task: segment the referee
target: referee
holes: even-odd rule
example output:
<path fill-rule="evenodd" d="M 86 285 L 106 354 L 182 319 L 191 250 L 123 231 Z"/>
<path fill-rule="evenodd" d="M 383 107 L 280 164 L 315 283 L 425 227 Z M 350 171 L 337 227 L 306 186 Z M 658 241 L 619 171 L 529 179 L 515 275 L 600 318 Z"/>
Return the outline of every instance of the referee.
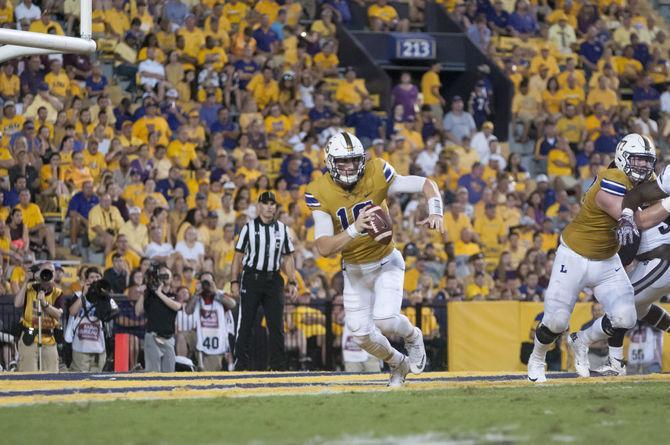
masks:
<path fill-rule="evenodd" d="M 275 219 L 277 204 L 274 193 L 266 191 L 259 196 L 259 216 L 245 225 L 240 232 L 235 248 L 232 269 L 231 291 L 234 298 L 240 298 L 237 338 L 234 351 L 236 360 L 235 370 L 248 370 L 250 365 L 249 350 L 252 330 L 259 305 L 263 307 L 269 333 L 269 366 L 271 370 L 281 370 L 285 369 L 283 311 L 284 301 L 284 283 L 280 273 L 281 266 L 289 279 L 288 288 L 290 297 L 294 298 L 297 294 L 295 277 L 294 248 L 284 224 Z"/>

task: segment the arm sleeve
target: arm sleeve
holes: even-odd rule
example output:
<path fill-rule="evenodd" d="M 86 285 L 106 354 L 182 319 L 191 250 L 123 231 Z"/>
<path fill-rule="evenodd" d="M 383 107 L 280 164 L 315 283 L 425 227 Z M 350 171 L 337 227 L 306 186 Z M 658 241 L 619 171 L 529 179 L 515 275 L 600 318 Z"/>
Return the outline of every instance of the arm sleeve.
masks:
<path fill-rule="evenodd" d="M 389 194 L 404 193 L 418 193 L 422 191 L 426 178 L 419 176 L 407 176 L 395 175 L 395 179 L 389 188 Z"/>
<path fill-rule="evenodd" d="M 293 243 L 291 239 L 287 230 L 286 226 L 284 226 L 284 240 L 285 238 L 284 245 L 283 254 L 290 254 L 294 252 L 295 250 Z"/>
<path fill-rule="evenodd" d="M 318 210 L 314 210 L 312 213 L 314 220 L 315 225 L 314 228 L 314 238 L 315 240 L 321 237 L 326 236 L 334 236 L 334 228 L 331 217 L 325 212 Z"/>
<path fill-rule="evenodd" d="M 244 225 L 239 235 L 238 240 L 235 246 L 235 250 L 239 252 L 244 253 L 246 249 L 248 242 L 248 225 Z"/>

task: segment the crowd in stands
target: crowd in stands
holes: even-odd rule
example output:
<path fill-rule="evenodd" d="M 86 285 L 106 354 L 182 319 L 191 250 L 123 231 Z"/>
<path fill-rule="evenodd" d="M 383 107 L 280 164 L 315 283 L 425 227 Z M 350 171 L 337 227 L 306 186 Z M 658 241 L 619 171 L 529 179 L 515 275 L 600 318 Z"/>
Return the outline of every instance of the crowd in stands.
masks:
<path fill-rule="evenodd" d="M 668 51 L 667 30 L 643 0 L 533 2 L 519 1 L 438 1 L 465 33 L 505 71 L 514 86 L 510 142 L 499 141 L 491 119 L 495 95 L 488 77 L 490 66 L 480 66 L 473 90 L 462 96 L 444 97 L 439 62 L 427 68 L 421 79 L 404 72 L 392 91 L 393 108 L 387 113 L 379 110 L 379 95 L 370 94 L 354 68 L 340 66 L 337 27 L 351 19 L 350 3 L 345 0 L 302 1 L 248 0 L 93 0 L 93 37 L 100 47 L 97 57 L 62 55 L 34 56 L 3 63 L 0 69 L 0 178 L 0 246 L 5 258 L 1 285 L 6 293 L 17 291 L 35 257 L 101 263 L 115 290 L 134 302 L 143 288 L 143 274 L 152 259 L 170 264 L 176 294 L 186 301 L 195 290 L 198 273 L 212 271 L 218 286 L 226 290 L 237 231 L 256 214 L 255 201 L 264 190 L 273 190 L 280 204 L 278 218 L 289 227 L 297 249 L 299 302 L 306 304 L 340 300 L 343 286 L 339 258 L 317 258 L 313 243 L 313 222 L 302 195 L 307 182 L 324 173 L 323 145 L 331 134 L 350 128 L 369 149 L 369 157 L 387 159 L 401 175 L 418 174 L 434 178 L 444 192 L 446 233 L 442 236 L 415 224 L 425 217 L 426 203 L 414 196 L 389 197 L 388 206 L 395 225 L 394 238 L 406 261 L 407 316 L 418 317 L 410 303 L 440 304 L 461 300 L 511 300 L 542 301 L 560 231 L 579 210 L 579 199 L 598 171 L 610 163 L 618 136 L 634 131 L 652 136 L 664 148 L 670 128 L 665 117 L 670 110 L 670 92 L 665 92 Z M 0 0 L 0 26 L 64 35 L 78 35 L 79 14 L 77 1 Z M 368 10 L 369 29 L 403 31 L 422 19 L 423 1 L 410 0 L 410 18 L 401 17 L 386 0 L 355 1 Z M 439 311 L 423 307 L 424 338 L 439 337 L 443 318 Z M 290 317 L 289 333 L 324 323 L 317 313 L 301 312 Z M 67 292 L 77 290 L 77 274 L 63 280 Z"/>

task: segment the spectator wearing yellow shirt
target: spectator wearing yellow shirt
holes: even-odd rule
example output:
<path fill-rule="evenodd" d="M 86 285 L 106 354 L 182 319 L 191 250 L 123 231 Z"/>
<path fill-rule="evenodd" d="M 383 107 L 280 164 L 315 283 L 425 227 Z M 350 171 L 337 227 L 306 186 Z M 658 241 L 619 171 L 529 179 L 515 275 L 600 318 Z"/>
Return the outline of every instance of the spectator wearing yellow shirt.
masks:
<path fill-rule="evenodd" d="M 196 144 L 189 141 L 187 126 L 183 125 L 177 130 L 177 137 L 175 140 L 171 141 L 167 148 L 167 156 L 172 160 L 173 164 L 185 169 L 189 168 L 192 162 L 196 168 L 199 168 L 200 164 L 195 152 Z"/>
<path fill-rule="evenodd" d="M 598 87 L 591 89 L 588 95 L 586 103 L 590 109 L 594 109 L 597 104 L 601 104 L 604 108 L 608 116 L 612 116 L 616 111 L 618 106 L 619 100 L 615 91 L 611 90 L 607 85 L 607 78 L 602 74 L 598 76 Z"/>
<path fill-rule="evenodd" d="M 514 138 L 519 142 L 524 143 L 528 140 L 528 136 L 530 129 L 533 124 L 538 128 L 538 133 L 542 132 L 544 116 L 541 101 L 536 92 L 529 91 L 529 82 L 526 77 L 520 82 L 519 90 L 514 96 L 512 103 L 513 120 L 518 123 L 522 124 L 522 133 Z"/>
<path fill-rule="evenodd" d="M 197 59 L 198 53 L 205 45 L 205 37 L 204 33 L 201 29 L 196 27 L 197 22 L 196 18 L 193 14 L 189 14 L 186 18 L 183 27 L 178 30 L 177 35 L 183 37 L 184 43 L 183 52 L 190 57 Z"/>
<path fill-rule="evenodd" d="M 223 16 L 232 24 L 239 24 L 244 21 L 247 15 L 249 7 L 246 3 L 236 0 L 230 0 L 226 1 L 223 7 Z"/>
<path fill-rule="evenodd" d="M 363 99 L 369 95 L 364 83 L 361 87 L 356 81 L 356 71 L 352 68 L 348 68 L 345 74 L 345 80 L 338 83 L 338 86 L 335 92 L 335 100 L 342 105 L 349 107 L 361 104 Z"/>
<path fill-rule="evenodd" d="M 567 105 L 574 105 L 581 112 L 585 99 L 585 94 L 584 89 L 577 84 L 577 80 L 573 75 L 569 75 L 566 81 L 566 85 L 560 89 L 559 94 L 561 98 L 564 114 L 566 110 Z"/>
<path fill-rule="evenodd" d="M 615 70 L 623 82 L 634 83 L 643 72 L 644 68 L 640 62 L 635 57 L 633 45 L 628 45 L 624 48 L 623 55 L 614 57 L 615 65 Z"/>
<path fill-rule="evenodd" d="M 31 244 L 39 247 L 46 245 L 50 258 L 56 258 L 56 254 L 55 235 L 53 227 L 45 224 L 45 221 L 39 206 L 31 202 L 31 193 L 28 189 L 24 189 L 19 192 L 19 204 L 16 206 L 21 210 L 23 218 L 23 222 L 28 229 L 30 237 Z"/>
<path fill-rule="evenodd" d="M 436 121 L 441 123 L 444 115 L 443 107 L 446 105 L 446 101 L 440 93 L 440 89 L 442 85 L 440 79 L 441 63 L 434 63 L 429 70 L 424 73 L 421 80 L 421 91 L 423 98 L 423 104 L 429 106 L 433 116 Z"/>
<path fill-rule="evenodd" d="M 253 150 L 249 150 L 244 154 L 242 162 L 242 166 L 237 168 L 237 174 L 242 175 L 245 179 L 246 183 L 252 183 L 256 181 L 262 174 L 258 168 L 258 160 L 256 154 Z"/>
<path fill-rule="evenodd" d="M 558 246 L 559 238 L 559 234 L 555 231 L 553 227 L 553 223 L 551 219 L 548 218 L 543 221 L 542 230 L 540 234 L 542 242 L 541 244 L 541 248 L 543 252 L 547 252 L 552 249 L 556 249 Z"/>
<path fill-rule="evenodd" d="M 447 242 L 455 242 L 460 236 L 463 229 L 467 229 L 472 230 L 472 225 L 469 217 L 465 213 L 463 204 L 457 201 L 450 204 L 449 209 L 444 216 L 444 228 L 445 226 L 444 239 Z"/>
<path fill-rule="evenodd" d="M 559 137 L 556 146 L 549 151 L 547 162 L 547 174 L 552 181 L 555 178 L 563 183 L 563 187 L 571 188 L 578 184 L 574 176 L 575 173 L 576 159 L 573 151 L 565 138 Z"/>
<path fill-rule="evenodd" d="M 64 33 L 60 23 L 51 20 L 51 16 L 47 11 L 42 11 L 40 19 L 32 22 L 29 28 L 29 32 L 45 33 L 54 34 L 62 36 L 64 35 Z"/>
<path fill-rule="evenodd" d="M 19 99 L 20 87 L 20 79 L 15 73 L 15 65 L 10 62 L 4 63 L 0 72 L 0 97 L 5 101 L 16 101 Z"/>
<path fill-rule="evenodd" d="M 167 122 L 163 117 L 157 114 L 157 103 L 152 99 L 148 99 L 145 103 L 145 115 L 139 119 L 133 124 L 131 132 L 132 136 L 140 140 L 145 143 L 149 143 L 149 135 L 156 131 L 158 139 L 157 143 L 167 146 L 171 135 L 171 131 Z"/>
<path fill-rule="evenodd" d="M 467 301 L 478 300 L 484 300 L 488 298 L 490 293 L 490 289 L 485 283 L 485 274 L 482 272 L 477 272 L 474 274 L 474 278 L 473 282 L 468 284 L 465 291 L 465 298 Z"/>
<path fill-rule="evenodd" d="M 328 41 L 322 46 L 322 51 L 316 54 L 313 59 L 314 67 L 322 76 L 338 76 L 338 70 L 339 60 L 335 52 L 335 45 L 332 41 Z"/>
<path fill-rule="evenodd" d="M 321 12 L 321 18 L 313 22 L 309 31 L 313 32 L 318 33 L 322 39 L 329 39 L 335 37 L 336 31 L 336 25 L 333 21 L 333 12 L 331 8 L 323 8 Z"/>
<path fill-rule="evenodd" d="M 130 248 L 127 237 L 123 234 L 119 233 L 116 240 L 114 249 L 105 257 L 105 268 L 109 268 L 112 267 L 113 261 L 113 256 L 117 254 L 121 255 L 131 269 L 132 270 L 140 268 L 141 256 L 139 255 Z"/>
<path fill-rule="evenodd" d="M 274 23 L 276 19 L 279 12 L 280 6 L 276 1 L 272 0 L 259 0 L 255 5 L 254 9 L 260 16 L 267 15 L 269 19 L 270 23 Z"/>
<path fill-rule="evenodd" d="M 22 115 L 17 114 L 15 104 L 13 101 L 8 101 L 3 104 L 3 116 L 0 122 L 0 132 L 2 135 L 2 140 L 0 140 L 0 144 L 4 147 L 9 147 L 9 143 L 12 135 L 22 130 L 25 119 Z"/>
<path fill-rule="evenodd" d="M 394 7 L 388 4 L 387 0 L 376 0 L 375 3 L 368 8 L 368 16 L 370 23 L 371 29 L 376 32 L 390 31 L 405 32 L 409 32 L 409 21 L 406 19 L 400 19 L 397 12 Z"/>
<path fill-rule="evenodd" d="M 142 255 L 148 243 L 148 230 L 146 225 L 140 223 L 141 208 L 134 206 L 128 208 L 129 220 L 124 223 L 119 230 L 119 238 L 124 235 L 127 241 L 128 248 L 132 250 L 138 255 Z"/>
<path fill-rule="evenodd" d="M 72 190 L 82 190 L 82 185 L 86 182 L 90 182 L 94 183 L 95 179 L 91 173 L 90 169 L 84 165 L 84 156 L 83 152 L 77 152 L 72 155 L 72 163 L 65 169 L 64 178 L 65 181 Z"/>
<path fill-rule="evenodd" d="M 540 53 L 532 58 L 530 65 L 529 72 L 534 74 L 539 72 L 542 65 L 546 66 L 548 70 L 548 76 L 551 77 L 558 75 L 560 71 L 558 63 L 555 57 L 550 53 L 551 45 L 547 43 L 543 43 L 540 48 Z"/>
<path fill-rule="evenodd" d="M 205 47 L 200 49 L 198 53 L 198 63 L 201 67 L 207 63 L 211 64 L 211 68 L 216 71 L 221 71 L 224 65 L 228 62 L 228 58 L 224 50 L 217 39 L 212 36 L 207 36 L 205 39 Z"/>
<path fill-rule="evenodd" d="M 507 239 L 508 228 L 502 218 L 497 211 L 497 204 L 490 203 L 485 205 L 485 211 L 484 216 L 475 220 L 474 225 L 474 230 L 479 236 L 480 241 L 483 246 L 483 251 L 486 258 L 490 260 L 496 260 L 500 256 L 503 246 Z"/>
<path fill-rule="evenodd" d="M 275 79 L 274 81 L 272 68 L 270 66 L 266 66 L 261 73 L 256 74 L 247 85 L 247 89 L 251 94 L 258 107 L 259 110 L 263 110 L 271 102 L 277 102 L 279 98 L 279 89 L 278 84 Z"/>
<path fill-rule="evenodd" d="M 558 81 L 561 88 L 567 87 L 567 80 L 569 76 L 573 76 L 578 87 L 583 89 L 586 84 L 586 79 L 584 71 L 576 68 L 576 59 L 573 57 L 571 57 L 566 60 L 566 66 L 564 71 L 558 75 Z"/>
<path fill-rule="evenodd" d="M 6 24 L 10 25 L 14 23 L 14 7 L 12 1 L 8 0 L 0 0 L 0 25 Z"/>
<path fill-rule="evenodd" d="M 84 164 L 89 170 L 94 180 L 98 179 L 100 174 L 107 166 L 104 155 L 99 150 L 99 142 L 95 139 L 90 139 L 87 144 L 86 148 L 83 152 Z"/>
<path fill-rule="evenodd" d="M 117 235 L 124 222 L 122 217 L 117 207 L 111 205 L 112 201 L 111 197 L 109 193 L 104 193 L 100 199 L 100 203 L 96 205 L 90 210 L 88 218 L 88 236 L 91 243 L 103 248 L 106 256 L 111 252 Z"/>
<path fill-rule="evenodd" d="M 121 40 L 127 31 L 131 28 L 130 20 L 129 16 L 124 9 L 125 0 L 114 0 L 113 7 L 105 12 L 105 16 L 106 32 Z"/>
<path fill-rule="evenodd" d="M 559 119 L 556 125 L 557 133 L 568 141 L 573 150 L 577 151 L 579 144 L 583 143 L 585 132 L 585 126 L 583 114 L 577 112 L 577 108 L 572 104 L 570 104 L 565 107 L 565 115 Z"/>
<path fill-rule="evenodd" d="M 292 127 L 290 118 L 284 114 L 281 113 L 281 109 L 279 105 L 275 103 L 270 106 L 270 114 L 265 118 L 264 122 L 265 132 L 270 140 L 277 139 L 283 140 L 290 135 L 291 129 Z"/>
<path fill-rule="evenodd" d="M 562 107 L 562 97 L 560 94 L 559 84 L 555 76 L 548 79 L 546 90 L 542 91 L 542 100 L 545 113 L 547 113 L 548 117 L 556 119 L 561 115 Z"/>

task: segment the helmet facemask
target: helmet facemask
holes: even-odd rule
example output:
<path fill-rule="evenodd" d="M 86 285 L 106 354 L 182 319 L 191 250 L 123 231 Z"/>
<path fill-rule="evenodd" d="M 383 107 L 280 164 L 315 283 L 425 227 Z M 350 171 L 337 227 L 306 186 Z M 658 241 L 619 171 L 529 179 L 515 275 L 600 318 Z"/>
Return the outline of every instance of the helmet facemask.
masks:
<path fill-rule="evenodd" d="M 346 187 L 350 187 L 357 183 L 360 178 L 362 177 L 365 165 L 365 156 L 357 155 L 342 157 L 343 156 L 335 157 L 329 154 L 326 161 L 330 175 L 333 179 Z"/>
<path fill-rule="evenodd" d="M 654 171 L 656 159 L 656 156 L 651 155 L 632 153 L 625 153 L 626 165 L 623 172 L 635 183 L 640 183 L 646 181 Z"/>

